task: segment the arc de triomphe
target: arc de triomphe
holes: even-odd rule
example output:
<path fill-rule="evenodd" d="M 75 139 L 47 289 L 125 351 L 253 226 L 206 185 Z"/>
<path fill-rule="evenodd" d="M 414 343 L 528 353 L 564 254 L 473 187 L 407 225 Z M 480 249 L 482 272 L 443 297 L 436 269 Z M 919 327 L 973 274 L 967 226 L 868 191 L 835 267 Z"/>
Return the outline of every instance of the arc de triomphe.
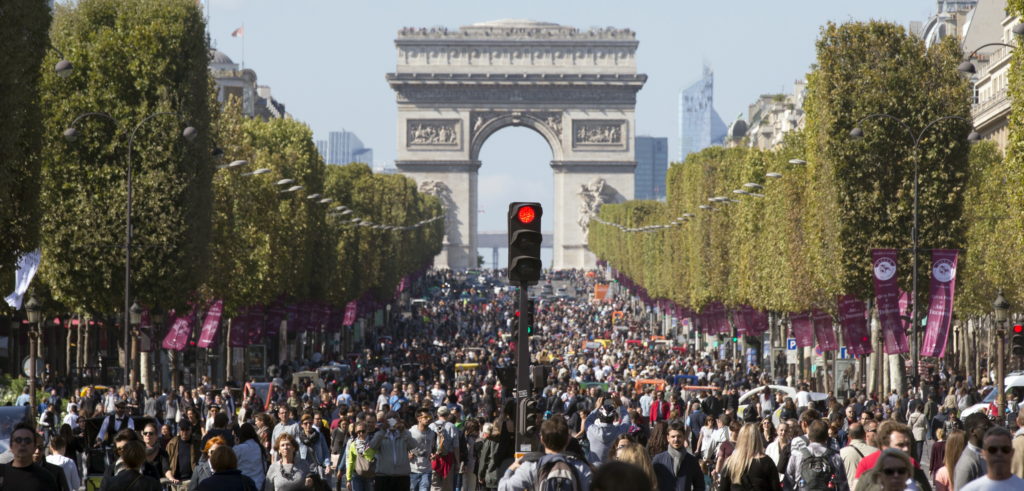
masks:
<path fill-rule="evenodd" d="M 554 218 L 554 268 L 591 267 L 596 260 L 586 247 L 586 227 L 601 203 L 632 199 L 634 184 L 634 121 L 636 94 L 646 81 L 646 75 L 636 73 L 636 36 L 628 29 L 603 28 L 585 31 L 557 24 L 520 20 L 506 20 L 474 24 L 455 30 L 440 28 L 404 28 L 395 40 L 398 58 L 396 72 L 386 76 L 398 99 L 398 169 L 418 182 L 422 190 L 438 195 L 447 207 L 444 251 L 435 259 L 435 266 L 459 269 L 477 267 L 477 189 L 480 149 L 490 135 L 507 126 L 525 126 L 539 133 L 552 148 L 554 176 L 554 210 L 545 210 L 545 217 Z"/>

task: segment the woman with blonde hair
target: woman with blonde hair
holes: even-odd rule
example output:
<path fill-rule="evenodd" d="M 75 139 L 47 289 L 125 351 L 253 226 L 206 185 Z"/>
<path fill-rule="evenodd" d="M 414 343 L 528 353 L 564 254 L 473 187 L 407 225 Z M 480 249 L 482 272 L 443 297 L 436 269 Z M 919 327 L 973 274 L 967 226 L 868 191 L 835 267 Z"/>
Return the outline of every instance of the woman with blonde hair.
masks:
<path fill-rule="evenodd" d="M 961 430 L 955 430 L 950 433 L 945 442 L 945 450 L 942 467 L 938 468 L 934 475 L 934 491 L 952 491 L 953 487 L 952 470 L 955 469 L 957 461 L 967 444 L 967 439 L 965 431 Z"/>
<path fill-rule="evenodd" d="M 740 430 L 732 452 L 726 461 L 721 473 L 719 491 L 727 491 L 733 489 L 741 490 L 768 491 L 782 490 L 777 468 L 773 460 L 765 454 L 765 445 L 763 435 L 756 423 L 744 424 Z"/>
<path fill-rule="evenodd" d="M 652 485 L 652 490 L 657 490 L 657 479 L 652 464 L 652 460 L 645 447 L 636 442 L 630 441 L 624 442 L 620 441 L 614 453 L 613 460 L 632 464 L 640 468 L 648 477 Z"/>

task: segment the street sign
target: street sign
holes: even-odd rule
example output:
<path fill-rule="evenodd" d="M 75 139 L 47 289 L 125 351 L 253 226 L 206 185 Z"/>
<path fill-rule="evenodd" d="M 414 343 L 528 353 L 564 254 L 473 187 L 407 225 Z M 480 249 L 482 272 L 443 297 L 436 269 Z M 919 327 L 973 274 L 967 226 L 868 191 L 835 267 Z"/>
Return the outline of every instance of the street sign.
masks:
<path fill-rule="evenodd" d="M 787 364 L 798 364 L 798 355 L 796 339 L 794 338 L 787 338 L 786 351 L 786 356 Z"/>

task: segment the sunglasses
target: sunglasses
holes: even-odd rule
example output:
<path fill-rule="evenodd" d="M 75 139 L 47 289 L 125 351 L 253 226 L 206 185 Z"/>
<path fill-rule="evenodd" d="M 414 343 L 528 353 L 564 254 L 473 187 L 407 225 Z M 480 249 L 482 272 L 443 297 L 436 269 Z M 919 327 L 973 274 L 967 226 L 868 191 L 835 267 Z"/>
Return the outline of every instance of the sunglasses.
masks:
<path fill-rule="evenodd" d="M 902 476 L 907 474 L 907 468 L 884 468 L 883 471 L 886 476 Z"/>
<path fill-rule="evenodd" d="M 990 454 L 995 454 L 1001 451 L 1004 454 L 1008 455 L 1013 453 L 1013 446 L 989 446 L 991 447 L 986 447 L 986 451 Z"/>
<path fill-rule="evenodd" d="M 145 436 L 149 436 L 156 435 L 156 433 L 154 432 L 143 432 L 144 437 Z"/>
<path fill-rule="evenodd" d="M 32 437 L 15 437 L 11 439 L 13 443 L 21 445 L 33 444 L 36 440 Z"/>

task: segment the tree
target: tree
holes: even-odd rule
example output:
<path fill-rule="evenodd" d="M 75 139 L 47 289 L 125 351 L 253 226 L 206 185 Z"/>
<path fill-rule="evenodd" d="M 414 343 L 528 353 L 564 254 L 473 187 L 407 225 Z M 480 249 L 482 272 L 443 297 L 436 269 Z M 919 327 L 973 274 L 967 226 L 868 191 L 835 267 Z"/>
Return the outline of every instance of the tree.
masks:
<path fill-rule="evenodd" d="M 203 279 L 208 259 L 211 195 L 210 125 L 212 106 L 205 27 L 202 14 L 194 2 L 186 0 L 142 0 L 125 3 L 117 0 L 84 0 L 71 4 L 57 4 L 51 38 L 75 64 L 75 72 L 65 80 L 44 69 L 41 94 L 44 122 L 42 251 L 41 278 L 52 287 L 54 296 L 74 310 L 104 313 L 122 310 L 127 155 L 130 150 L 134 176 L 132 288 L 141 303 L 181 308 Z M 63 140 L 62 133 L 80 113 L 100 110 L 113 118 L 117 124 L 102 117 L 88 117 L 76 124 L 80 136 L 74 144 Z M 147 115 L 166 111 L 177 115 L 154 117 L 138 129 L 132 149 L 128 148 L 129 135 Z M 198 137 L 190 143 L 182 140 L 182 128 L 188 124 L 198 130 Z M 55 62 L 51 54 L 43 65 Z"/>
<path fill-rule="evenodd" d="M 0 73 L 0 107 L 4 108 L 5 115 L 0 121 L 0 228 L 5 239 L 0 240 L 0 283 L 9 288 L 18 257 L 38 246 L 40 209 L 38 201 L 39 197 L 43 125 L 39 102 L 40 68 L 49 43 L 48 30 L 51 20 L 49 10 L 44 2 L 32 0 L 12 0 L 0 5 L 0 15 L 4 20 L 0 24 L 0 55 L 4 68 Z"/>

